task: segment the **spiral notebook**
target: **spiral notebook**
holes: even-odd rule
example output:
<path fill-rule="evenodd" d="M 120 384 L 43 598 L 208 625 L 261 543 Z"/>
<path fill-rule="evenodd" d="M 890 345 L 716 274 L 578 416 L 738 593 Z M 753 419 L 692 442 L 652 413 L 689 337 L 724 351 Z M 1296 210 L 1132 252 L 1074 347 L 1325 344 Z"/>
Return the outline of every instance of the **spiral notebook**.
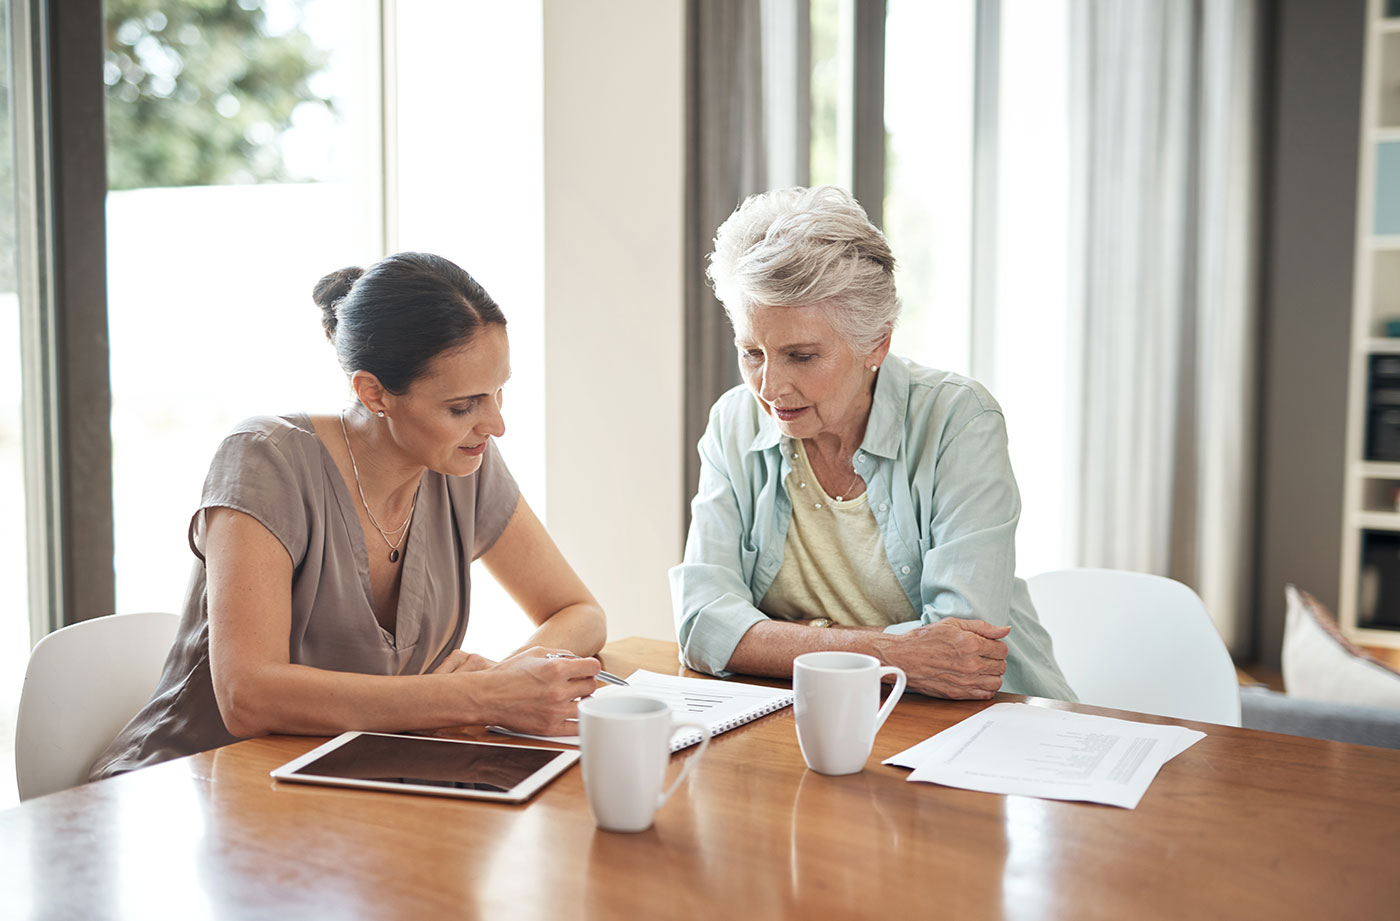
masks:
<path fill-rule="evenodd" d="M 628 687 L 602 687 L 596 695 L 636 693 L 665 700 L 679 718 L 697 719 L 707 725 L 714 736 L 792 705 L 794 693 L 789 689 L 775 688 L 724 680 L 682 677 L 637 670 L 626 678 Z M 671 739 L 671 751 L 675 752 L 700 742 L 701 734 L 693 729 L 678 729 Z M 546 737 L 517 733 L 493 725 L 492 730 L 504 734 L 545 740 L 561 744 L 579 745 L 579 736 Z"/>

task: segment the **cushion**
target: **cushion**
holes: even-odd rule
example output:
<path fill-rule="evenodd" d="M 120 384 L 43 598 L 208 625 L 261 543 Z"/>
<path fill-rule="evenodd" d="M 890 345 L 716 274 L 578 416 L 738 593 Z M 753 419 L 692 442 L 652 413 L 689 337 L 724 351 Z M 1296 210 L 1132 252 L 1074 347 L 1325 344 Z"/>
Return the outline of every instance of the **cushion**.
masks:
<path fill-rule="evenodd" d="M 1316 599 L 1292 585 L 1286 586 L 1287 612 L 1282 654 L 1282 668 L 1285 687 L 1290 696 L 1312 700 L 1395 708 L 1400 709 L 1400 674 L 1370 656 L 1342 636 L 1334 618 Z"/>

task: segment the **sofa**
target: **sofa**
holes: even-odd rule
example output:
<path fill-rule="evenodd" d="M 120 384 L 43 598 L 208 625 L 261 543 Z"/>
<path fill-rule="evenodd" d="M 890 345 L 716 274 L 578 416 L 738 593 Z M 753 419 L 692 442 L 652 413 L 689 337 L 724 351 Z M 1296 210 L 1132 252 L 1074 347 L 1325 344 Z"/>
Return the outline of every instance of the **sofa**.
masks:
<path fill-rule="evenodd" d="M 1287 608 L 1282 657 L 1285 694 L 1260 686 L 1241 687 L 1242 726 L 1248 728 L 1400 750 L 1400 673 L 1346 639 L 1332 614 L 1316 598 L 1290 584 L 1285 589 Z"/>

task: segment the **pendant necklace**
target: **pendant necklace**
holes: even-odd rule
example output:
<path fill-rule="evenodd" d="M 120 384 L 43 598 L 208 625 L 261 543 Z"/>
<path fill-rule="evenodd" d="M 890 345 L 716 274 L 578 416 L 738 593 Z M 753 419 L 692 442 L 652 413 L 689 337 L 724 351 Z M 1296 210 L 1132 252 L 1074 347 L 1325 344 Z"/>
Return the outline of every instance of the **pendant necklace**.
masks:
<path fill-rule="evenodd" d="M 341 426 L 358 491 L 369 520 L 390 550 L 388 557 L 391 563 L 396 563 L 400 557 L 400 549 L 406 538 L 407 528 L 413 516 L 421 484 L 415 491 L 412 503 L 408 515 L 399 527 L 387 531 L 379 525 L 368 505 L 359 476 L 356 462 L 350 443 L 344 419 L 343 409 L 339 416 Z M 390 541 L 389 534 L 398 534 L 397 541 Z"/>
<path fill-rule="evenodd" d="M 853 467 L 853 476 L 845 492 L 848 493 L 853 491 L 856 485 L 856 482 L 859 477 L 859 471 Z M 798 452 L 794 450 L 791 456 L 794 461 L 798 460 L 800 456 Z M 840 502 L 844 501 L 844 495 L 836 495 L 833 500 Z M 821 502 L 816 502 L 813 507 L 820 510 L 822 507 Z M 804 489 L 806 488 L 806 482 L 800 482 L 799 486 Z M 809 471 L 810 469 L 810 459 L 807 463 Z M 815 474 L 815 470 L 810 471 Z"/>
<path fill-rule="evenodd" d="M 853 468 L 853 477 L 845 492 L 849 493 L 853 491 L 857 480 L 859 477 L 859 472 Z M 844 498 L 841 494 L 834 497 L 836 502 L 844 501 Z"/>

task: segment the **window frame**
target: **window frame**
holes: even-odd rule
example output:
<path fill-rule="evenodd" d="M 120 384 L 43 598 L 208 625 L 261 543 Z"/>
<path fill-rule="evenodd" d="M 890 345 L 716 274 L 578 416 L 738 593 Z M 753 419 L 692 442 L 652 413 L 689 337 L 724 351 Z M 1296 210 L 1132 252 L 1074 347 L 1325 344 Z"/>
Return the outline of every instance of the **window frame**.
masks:
<path fill-rule="evenodd" d="M 107 281 L 105 84 L 103 78 L 105 19 L 102 0 L 14 0 L 11 35 L 14 73 L 16 228 L 20 325 L 28 599 L 31 644 L 62 626 L 114 612 L 116 594 L 112 420 Z M 396 0 L 379 0 L 381 110 L 380 235 L 387 250 L 396 237 L 396 191 L 391 166 L 395 160 L 393 52 Z"/>
<path fill-rule="evenodd" d="M 32 642 L 61 626 L 111 612 L 114 600 L 112 488 L 106 292 L 105 163 L 104 83 L 102 78 L 103 12 L 101 0 L 19 0 L 12 9 L 18 262 L 29 616 Z"/>

